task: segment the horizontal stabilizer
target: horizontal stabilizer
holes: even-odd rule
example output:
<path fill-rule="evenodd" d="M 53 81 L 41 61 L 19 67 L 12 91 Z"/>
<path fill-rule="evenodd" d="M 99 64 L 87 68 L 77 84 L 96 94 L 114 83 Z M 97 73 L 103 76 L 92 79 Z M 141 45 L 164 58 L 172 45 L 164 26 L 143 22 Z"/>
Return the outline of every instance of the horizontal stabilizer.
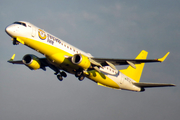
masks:
<path fill-rule="evenodd" d="M 136 86 L 145 88 L 152 87 L 165 87 L 176 86 L 173 84 L 159 83 L 132 83 Z"/>

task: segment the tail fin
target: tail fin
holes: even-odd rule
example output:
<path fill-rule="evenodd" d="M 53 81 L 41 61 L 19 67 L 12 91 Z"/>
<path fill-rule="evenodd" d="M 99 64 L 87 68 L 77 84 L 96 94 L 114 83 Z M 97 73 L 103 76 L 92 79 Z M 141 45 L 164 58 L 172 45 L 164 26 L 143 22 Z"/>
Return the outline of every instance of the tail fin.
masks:
<path fill-rule="evenodd" d="M 120 70 L 120 72 L 122 72 L 124 74 L 137 82 L 139 82 L 141 77 L 141 76 L 145 63 L 140 63 L 142 64 L 135 64 L 135 68 L 133 68 L 130 64 L 127 69 Z M 143 49 L 135 59 L 146 59 L 146 58 L 148 54 L 148 52 L 144 50 Z"/>

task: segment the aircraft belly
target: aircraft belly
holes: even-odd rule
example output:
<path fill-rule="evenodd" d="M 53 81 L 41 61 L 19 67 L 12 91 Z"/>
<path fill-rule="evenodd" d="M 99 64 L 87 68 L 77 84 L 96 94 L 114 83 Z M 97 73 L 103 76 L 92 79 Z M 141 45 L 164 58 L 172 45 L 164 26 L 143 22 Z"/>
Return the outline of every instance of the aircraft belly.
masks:
<path fill-rule="evenodd" d="M 116 88 L 114 89 L 119 89 L 120 88 L 118 84 L 107 76 L 105 74 L 97 72 L 96 70 L 92 70 L 87 72 L 90 74 L 86 77 L 96 82 L 97 83 L 99 83 L 107 87 Z"/>
<path fill-rule="evenodd" d="M 121 85 L 120 83 L 120 88 L 124 90 L 136 91 L 140 91 L 142 89 L 134 85 L 128 81 L 124 80 L 124 81 Z"/>
<path fill-rule="evenodd" d="M 125 75 L 120 72 L 119 73 L 119 74 L 117 78 L 119 81 L 120 82 L 118 82 L 121 89 L 126 90 L 139 91 L 140 91 L 140 88 L 136 86 L 135 86 L 131 83 L 135 82 L 135 81 Z"/>
<path fill-rule="evenodd" d="M 23 41 L 26 43 L 24 44 L 39 52 L 43 54 L 47 54 L 45 55 L 50 56 L 56 53 L 65 53 L 67 55 L 72 55 L 54 46 L 48 44 L 42 41 L 40 41 L 28 38 L 21 38 L 23 37 L 19 38 L 24 40 Z"/>
<path fill-rule="evenodd" d="M 72 71 L 72 69 L 77 69 L 79 68 L 71 62 L 68 58 L 65 58 L 65 56 L 71 56 L 73 55 L 60 49 L 56 47 L 43 42 L 43 41 L 41 42 L 37 40 L 32 39 L 24 37 L 16 37 L 21 40 L 26 44 L 24 45 L 26 45 L 35 50 L 41 53 L 46 56 L 46 57 L 50 63 L 56 66 L 61 69 L 70 67 L 71 70 L 67 70 L 70 71 Z M 61 67 L 59 66 L 61 63 Z"/>
<path fill-rule="evenodd" d="M 134 91 L 138 91 L 142 90 L 138 87 L 133 85 L 131 81 L 127 79 L 128 77 L 124 75 L 119 72 L 117 75 L 113 75 L 100 73 L 94 70 L 90 71 L 89 72 L 89 76 L 86 76 L 90 79 L 98 83 L 98 85 L 105 86 L 103 87 L 108 87 L 116 89 L 129 90 Z"/>

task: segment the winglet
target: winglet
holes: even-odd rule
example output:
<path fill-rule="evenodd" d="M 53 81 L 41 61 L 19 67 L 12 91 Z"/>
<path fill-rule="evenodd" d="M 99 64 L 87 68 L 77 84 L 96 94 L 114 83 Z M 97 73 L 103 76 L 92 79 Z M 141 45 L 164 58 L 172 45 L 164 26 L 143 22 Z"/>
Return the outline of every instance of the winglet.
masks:
<path fill-rule="evenodd" d="M 158 59 L 158 61 L 163 62 L 169 54 L 171 52 L 167 52 L 163 57 Z"/>
<path fill-rule="evenodd" d="M 15 56 L 15 55 L 14 53 L 10 60 L 7 61 L 10 62 L 14 60 Z"/>

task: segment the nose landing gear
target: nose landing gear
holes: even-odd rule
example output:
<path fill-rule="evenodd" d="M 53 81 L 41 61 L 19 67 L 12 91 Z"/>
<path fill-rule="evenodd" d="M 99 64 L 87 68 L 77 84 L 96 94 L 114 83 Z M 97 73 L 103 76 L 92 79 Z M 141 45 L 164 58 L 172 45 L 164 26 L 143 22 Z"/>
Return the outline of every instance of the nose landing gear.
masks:
<path fill-rule="evenodd" d="M 19 45 L 20 42 L 15 39 L 17 38 L 12 38 L 13 40 L 13 45 Z"/>

